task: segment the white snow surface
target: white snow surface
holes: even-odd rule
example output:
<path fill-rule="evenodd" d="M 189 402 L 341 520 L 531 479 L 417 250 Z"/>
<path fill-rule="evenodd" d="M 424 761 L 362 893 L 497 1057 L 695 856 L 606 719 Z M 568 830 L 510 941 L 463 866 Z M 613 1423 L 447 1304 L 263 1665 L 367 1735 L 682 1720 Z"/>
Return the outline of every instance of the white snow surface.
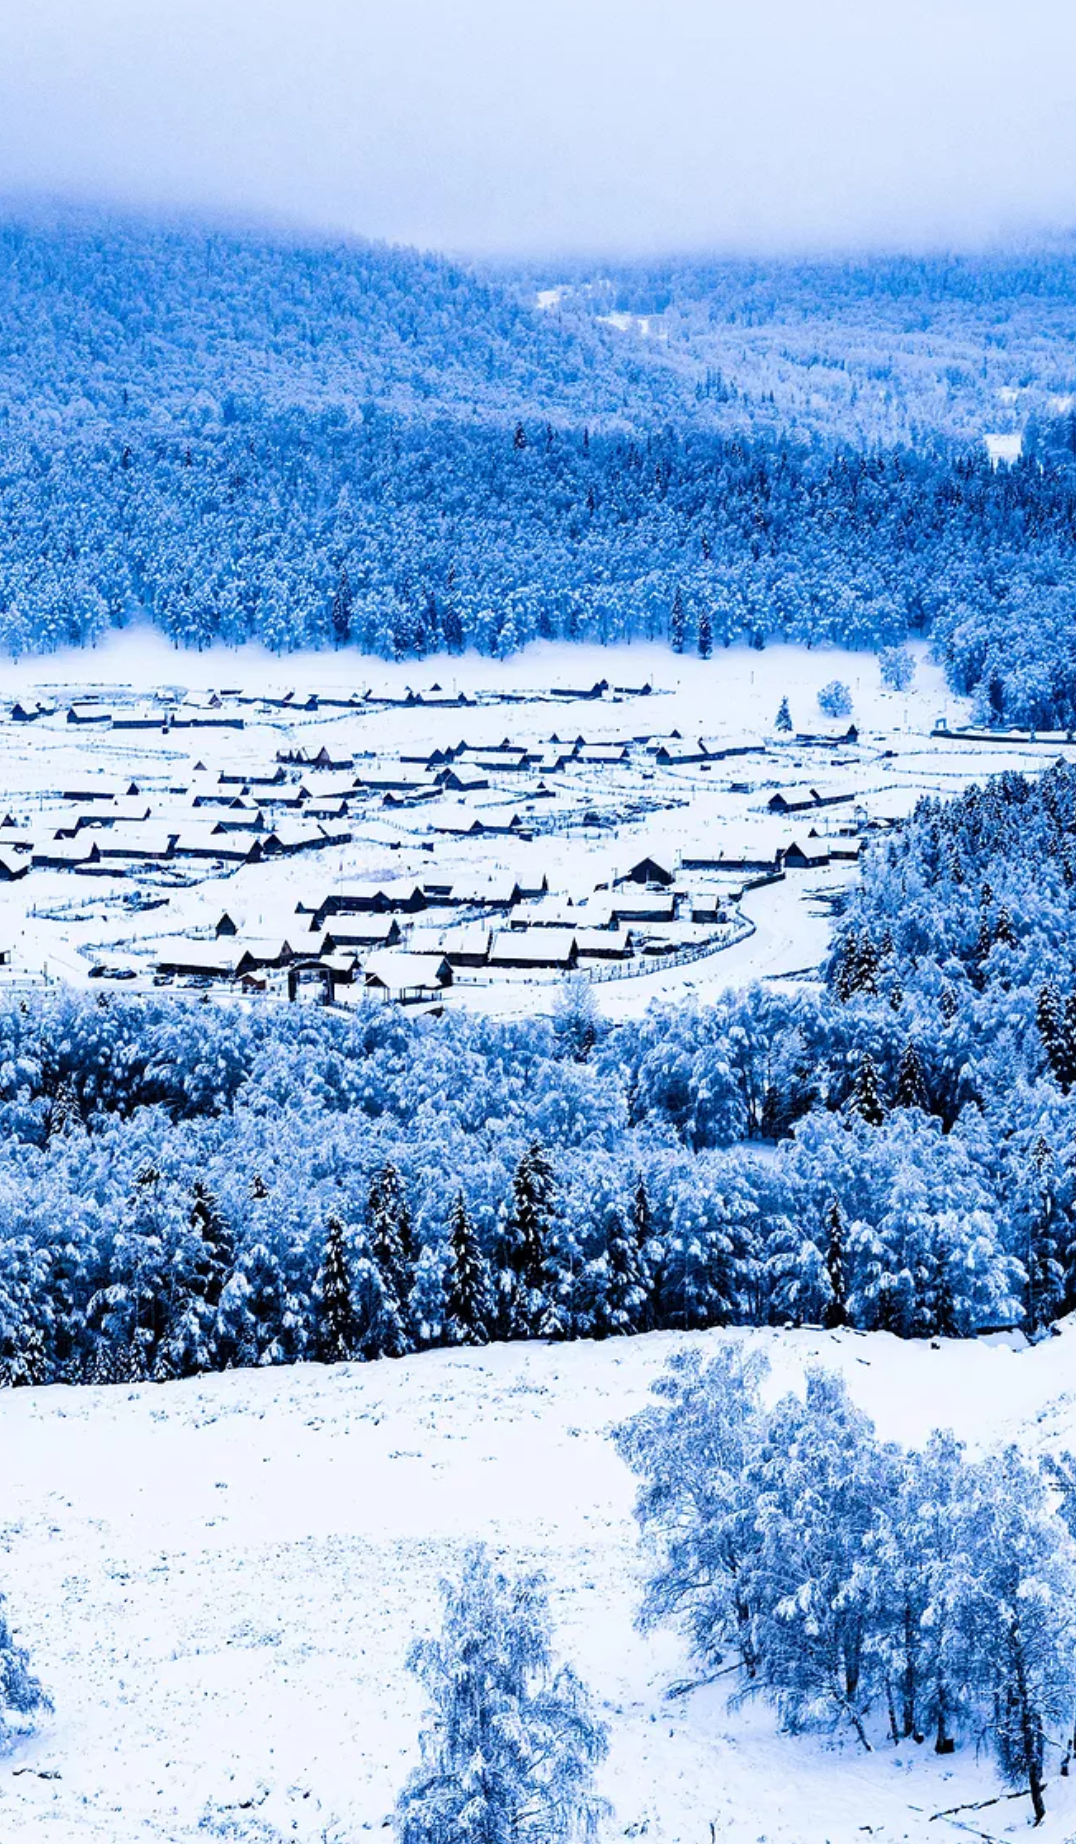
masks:
<path fill-rule="evenodd" d="M 612 1732 L 602 1786 L 613 1805 L 602 1838 L 645 1836 L 675 1844 L 839 1844 L 1021 1836 L 1029 1826 L 1022 1798 L 936 1820 L 933 1815 L 1003 1792 L 988 1762 L 968 1746 L 946 1761 L 911 1743 L 895 1750 L 879 1732 L 870 1755 L 850 1740 L 783 1737 L 765 1706 L 730 1711 L 720 1685 L 668 1697 L 693 1671 L 679 1638 L 634 1630 L 642 1563 L 632 1512 L 633 1482 L 609 1439 L 609 1428 L 641 1405 L 670 1352 L 687 1342 L 713 1349 L 723 1337 L 750 1340 L 769 1354 L 773 1392 L 800 1386 L 807 1363 L 839 1368 L 883 1435 L 915 1444 L 936 1424 L 951 1425 L 974 1447 L 1012 1439 L 1033 1455 L 1073 1439 L 1075 1330 L 1026 1350 L 1009 1341 L 904 1343 L 884 1334 L 761 1331 L 648 1337 L 564 1346 L 520 1345 L 353 1365 L 245 1372 L 156 1386 L 23 1390 L 0 1395 L 0 1572 L 18 1628 L 55 1697 L 56 1712 L 0 1766 L 0 1836 L 5 1844 L 180 1844 L 207 1836 L 342 1843 L 381 1829 L 415 1756 L 422 1697 L 403 1664 L 410 1641 L 438 1623 L 438 1582 L 480 1538 L 508 1565 L 547 1571 L 559 1647 L 589 1682 Z M 1054 1780 L 1042 1839 L 1056 1844 L 1076 1835 L 1076 1782 Z"/>

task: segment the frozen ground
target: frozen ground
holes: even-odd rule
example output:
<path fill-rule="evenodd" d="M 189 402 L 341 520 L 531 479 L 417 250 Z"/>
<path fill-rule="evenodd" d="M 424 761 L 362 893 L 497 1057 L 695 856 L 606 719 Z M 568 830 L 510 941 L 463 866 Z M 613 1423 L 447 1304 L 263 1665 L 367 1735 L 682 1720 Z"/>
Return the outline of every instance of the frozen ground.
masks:
<path fill-rule="evenodd" d="M 17 1391 L 0 1394 L 0 1579 L 58 1706 L 37 1737 L 0 1765 L 0 1836 L 6 1844 L 187 1844 L 206 1836 L 344 1844 L 380 1830 L 414 1753 L 420 1705 L 402 1661 L 411 1638 L 435 1619 L 437 1581 L 471 1538 L 486 1539 L 510 1562 L 548 1571 L 560 1647 L 592 1685 L 612 1729 L 612 1754 L 603 1778 L 615 1810 L 604 1838 L 645 1836 L 672 1844 L 898 1844 L 938 1844 L 949 1835 L 1003 1839 L 1027 1832 L 1025 1800 L 937 1820 L 932 1815 L 999 1792 L 991 1768 L 968 1748 L 942 1763 L 926 1748 L 859 1747 L 779 1736 L 766 1709 L 729 1713 L 715 1687 L 669 1700 L 668 1687 L 691 1671 L 677 1639 L 633 1632 L 639 1565 L 628 1476 L 606 1437 L 609 1426 L 639 1405 L 679 1334 L 631 1340 L 418 1356 L 395 1363 L 241 1373 L 163 1386 Z M 1014 1438 L 1032 1453 L 1067 1443 L 1076 1432 L 1073 1329 L 1029 1351 L 998 1344 L 903 1344 L 885 1335 L 762 1332 L 697 1335 L 693 1342 L 751 1338 L 771 1355 L 774 1388 L 797 1384 L 809 1359 L 839 1367 L 883 1434 L 915 1443 L 941 1422 L 974 1443 Z M 1076 1835 L 1076 1781 L 1053 1783 L 1043 1839 L 1058 1844 Z"/>
<path fill-rule="evenodd" d="M 1044 746 L 994 743 L 973 749 L 930 734 L 940 715 L 954 723 L 966 716 L 920 648 L 912 692 L 884 691 L 874 656 L 784 647 L 724 651 L 708 661 L 674 656 L 662 645 L 610 649 L 540 645 L 505 663 L 468 657 L 389 665 L 349 653 L 274 657 L 253 649 L 180 654 L 153 632 L 116 635 L 97 651 L 8 664 L 0 675 L 0 699 L 54 702 L 57 714 L 31 725 L 0 722 L 0 817 L 10 812 L 22 833 L 48 838 L 73 815 L 60 790 L 136 781 L 153 808 L 150 829 L 216 820 L 219 808 L 191 809 L 192 793 L 215 785 L 219 773 L 271 773 L 278 751 L 317 751 L 383 764 L 437 745 L 532 744 L 584 734 L 590 743 L 678 731 L 685 745 L 702 737 L 769 745 L 765 754 L 662 769 L 638 748 L 624 767 L 575 765 L 551 782 L 554 798 L 528 798 L 540 775 L 491 774 L 488 789 L 390 811 L 375 796 L 348 815 L 351 843 L 262 864 L 223 869 L 194 863 L 92 876 L 44 868 L 0 888 L 0 950 L 12 950 L 10 981 L 47 975 L 83 985 L 96 961 L 127 968 L 148 985 L 163 945 L 209 933 L 225 907 L 257 938 L 294 939 L 296 904 L 364 883 L 441 878 L 476 885 L 508 872 L 580 901 L 643 857 L 711 856 L 745 845 L 767 851 L 846 821 L 849 808 L 783 819 L 766 811 L 774 790 L 850 789 L 869 818 L 900 816 L 924 790 L 951 791 L 1006 764 L 1040 769 L 1050 757 Z M 749 894 L 742 907 L 756 930 L 746 941 L 702 960 L 597 987 L 599 1003 L 611 1018 L 645 1010 L 654 997 L 706 996 L 753 978 L 795 974 L 816 964 L 825 946 L 829 899 L 853 874 L 844 863 L 789 874 L 788 883 Z M 438 681 L 445 692 L 513 700 L 458 708 L 386 707 L 307 713 L 245 703 L 243 730 L 113 731 L 65 723 L 67 704 L 89 691 L 146 702 L 161 686 L 199 693 L 231 687 L 267 696 L 427 690 Z M 775 739 L 772 721 L 785 694 L 798 730 L 827 727 L 816 706 L 817 690 L 835 676 L 850 685 L 861 738 L 857 750 L 814 747 Z M 549 976 L 460 982 L 449 1001 L 504 1013 L 550 1009 L 559 981 Z M 531 840 L 446 837 L 436 826 L 505 822 L 517 809 L 536 834 Z M 549 695 L 558 688 L 588 686 L 599 680 L 654 692 L 566 703 Z M 160 907 L 131 911 L 131 893 L 164 899 Z M 591 807 L 609 822 L 596 830 L 579 823 Z M 18 832 L 0 829 L 0 848 L 8 849 Z M 707 884 L 706 874 L 684 875 L 695 888 Z"/>

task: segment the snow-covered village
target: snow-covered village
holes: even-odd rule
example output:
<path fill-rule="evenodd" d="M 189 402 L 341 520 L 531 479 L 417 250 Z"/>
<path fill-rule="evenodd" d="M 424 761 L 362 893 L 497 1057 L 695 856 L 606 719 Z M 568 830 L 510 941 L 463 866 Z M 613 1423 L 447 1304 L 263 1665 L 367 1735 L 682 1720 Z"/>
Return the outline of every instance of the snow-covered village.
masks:
<path fill-rule="evenodd" d="M 996 1844 L 1076 1841 L 1076 22 L 1055 0 L 1006 7 L 670 6 L 260 0 L 45 0 L 0 22 L 0 1844 L 618 1844 Z"/>

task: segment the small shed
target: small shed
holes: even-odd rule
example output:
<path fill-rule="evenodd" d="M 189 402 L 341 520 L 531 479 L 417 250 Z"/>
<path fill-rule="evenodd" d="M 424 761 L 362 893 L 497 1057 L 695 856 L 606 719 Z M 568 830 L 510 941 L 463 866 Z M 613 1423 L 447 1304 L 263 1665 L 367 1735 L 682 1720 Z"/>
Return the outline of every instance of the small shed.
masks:
<path fill-rule="evenodd" d="M 453 984 L 453 970 L 446 956 L 437 954 L 415 954 L 402 950 L 387 950 L 368 957 L 364 969 L 364 982 L 367 990 L 384 1001 L 402 1004 L 426 1002 L 440 996 Z"/>

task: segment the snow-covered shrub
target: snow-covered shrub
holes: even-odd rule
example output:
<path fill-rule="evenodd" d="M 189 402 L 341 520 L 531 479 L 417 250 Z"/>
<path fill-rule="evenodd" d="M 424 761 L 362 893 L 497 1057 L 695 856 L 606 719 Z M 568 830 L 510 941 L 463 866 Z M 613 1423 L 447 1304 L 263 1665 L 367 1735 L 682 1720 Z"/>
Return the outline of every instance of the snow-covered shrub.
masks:
<path fill-rule="evenodd" d="M 0 1755 L 4 1754 L 14 1743 L 18 1735 L 30 1730 L 34 1713 L 51 1709 L 52 1705 L 41 1683 L 31 1672 L 28 1652 L 14 1640 L 4 1610 L 4 1597 L 0 1594 Z"/>

